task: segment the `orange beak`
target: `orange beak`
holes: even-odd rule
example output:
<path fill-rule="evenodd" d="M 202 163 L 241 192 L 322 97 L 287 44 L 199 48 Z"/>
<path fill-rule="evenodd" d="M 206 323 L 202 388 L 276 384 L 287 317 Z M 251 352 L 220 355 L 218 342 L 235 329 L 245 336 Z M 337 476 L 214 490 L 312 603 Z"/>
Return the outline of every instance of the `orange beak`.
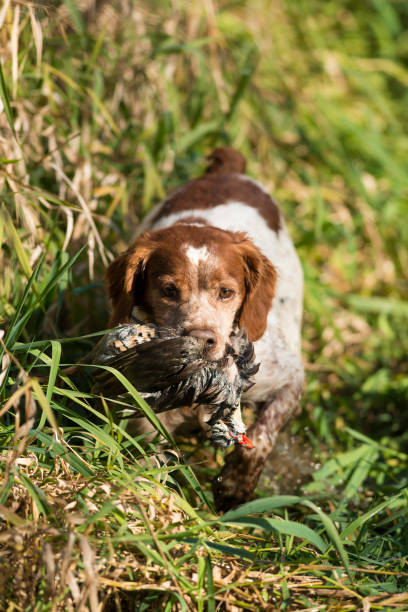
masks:
<path fill-rule="evenodd" d="M 254 446 L 251 440 L 244 434 L 242 434 L 241 440 L 237 439 L 238 444 L 243 446 L 249 449 L 252 449 Z"/>

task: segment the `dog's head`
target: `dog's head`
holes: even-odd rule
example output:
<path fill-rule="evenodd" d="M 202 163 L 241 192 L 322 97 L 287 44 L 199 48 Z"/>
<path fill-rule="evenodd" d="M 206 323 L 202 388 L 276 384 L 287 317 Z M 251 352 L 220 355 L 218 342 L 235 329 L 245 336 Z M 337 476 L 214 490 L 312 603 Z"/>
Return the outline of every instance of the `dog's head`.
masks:
<path fill-rule="evenodd" d="M 208 352 L 213 360 L 223 356 L 230 335 L 235 326 L 245 327 L 251 340 L 257 341 L 265 332 L 267 315 L 272 303 L 276 281 L 276 271 L 272 265 L 243 233 L 225 231 L 209 226 L 179 224 L 168 228 L 142 234 L 129 248 L 110 264 L 107 270 L 107 285 L 113 308 L 110 326 L 128 322 L 136 306 L 136 316 L 143 320 L 174 329 L 180 334 L 192 335 L 205 339 Z"/>

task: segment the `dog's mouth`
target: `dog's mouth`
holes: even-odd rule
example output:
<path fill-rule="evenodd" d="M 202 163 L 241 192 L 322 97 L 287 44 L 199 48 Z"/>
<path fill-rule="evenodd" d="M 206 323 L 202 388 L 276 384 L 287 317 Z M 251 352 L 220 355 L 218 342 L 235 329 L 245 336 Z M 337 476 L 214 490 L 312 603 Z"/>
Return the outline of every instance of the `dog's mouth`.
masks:
<path fill-rule="evenodd" d="M 225 343 L 222 352 L 221 349 L 223 342 L 217 339 L 217 334 L 209 327 L 207 332 L 212 332 L 211 337 L 203 337 L 197 336 L 197 343 L 203 345 L 203 355 L 206 360 L 223 368 L 228 367 L 232 364 L 234 356 L 238 355 L 240 351 L 241 333 L 235 330 L 231 332 L 227 342 Z M 167 338 L 181 336 L 191 335 L 191 330 L 185 329 L 184 325 L 177 325 L 173 327 L 161 325 L 154 321 L 152 316 L 138 306 L 134 306 L 131 313 L 131 323 L 146 325 L 150 324 L 157 325 L 160 329 L 162 336 Z M 217 351 L 217 344 L 219 348 Z"/>
<path fill-rule="evenodd" d="M 200 347 L 202 358 L 210 364 L 230 372 L 231 381 L 235 378 L 236 365 L 245 370 L 246 378 L 252 377 L 259 370 L 259 364 L 254 364 L 254 357 L 253 344 L 249 342 L 245 329 L 234 328 L 225 344 L 223 354 L 219 357 L 214 356 L 211 349 L 203 339 L 196 338 L 196 342 Z M 184 328 L 180 326 L 174 327 L 160 327 L 160 336 L 164 338 L 168 338 L 186 335 Z M 131 316 L 133 323 L 144 325 L 150 324 L 155 325 L 146 314 L 141 312 L 140 308 L 134 306 Z M 253 383 L 245 384 L 244 390 L 248 390 Z"/>

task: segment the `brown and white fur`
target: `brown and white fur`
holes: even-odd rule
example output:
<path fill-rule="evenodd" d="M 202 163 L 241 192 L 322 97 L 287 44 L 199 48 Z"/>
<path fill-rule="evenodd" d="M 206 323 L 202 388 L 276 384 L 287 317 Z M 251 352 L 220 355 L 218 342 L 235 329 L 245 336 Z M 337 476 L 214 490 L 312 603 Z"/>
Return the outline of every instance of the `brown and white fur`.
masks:
<path fill-rule="evenodd" d="M 182 333 L 205 338 L 209 355 L 215 360 L 223 356 L 231 332 L 238 327 L 245 327 L 251 340 L 255 343 L 256 360 L 261 364 L 253 386 L 243 398 L 257 404 L 257 417 L 247 434 L 254 444 L 254 449 L 237 448 L 226 457 L 226 464 L 213 486 L 217 508 L 223 510 L 250 499 L 265 461 L 272 450 L 279 430 L 296 411 L 302 394 L 304 377 L 300 354 L 300 333 L 302 310 L 303 276 L 299 260 L 277 205 L 261 185 L 244 174 L 246 163 L 244 157 L 233 149 L 224 146 L 211 153 L 209 167 L 204 175 L 185 184 L 156 206 L 145 219 L 134 242 L 107 269 L 108 291 L 114 307 L 110 321 L 112 326 L 127 322 L 134 316 L 142 320 L 173 328 Z M 171 411 L 161 417 L 166 427 L 175 433 L 182 428 L 197 425 L 203 412 L 187 407 L 183 410 Z"/>

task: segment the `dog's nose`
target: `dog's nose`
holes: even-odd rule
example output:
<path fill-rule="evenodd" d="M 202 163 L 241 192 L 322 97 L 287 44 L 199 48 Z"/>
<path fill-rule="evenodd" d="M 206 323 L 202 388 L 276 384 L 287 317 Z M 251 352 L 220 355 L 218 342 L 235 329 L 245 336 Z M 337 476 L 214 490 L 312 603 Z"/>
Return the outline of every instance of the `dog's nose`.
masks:
<path fill-rule="evenodd" d="M 217 339 L 216 335 L 214 331 L 208 328 L 195 328 L 188 330 L 186 335 L 194 337 L 201 339 L 205 341 L 206 348 L 209 350 L 214 349 L 217 343 Z"/>

